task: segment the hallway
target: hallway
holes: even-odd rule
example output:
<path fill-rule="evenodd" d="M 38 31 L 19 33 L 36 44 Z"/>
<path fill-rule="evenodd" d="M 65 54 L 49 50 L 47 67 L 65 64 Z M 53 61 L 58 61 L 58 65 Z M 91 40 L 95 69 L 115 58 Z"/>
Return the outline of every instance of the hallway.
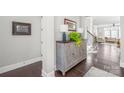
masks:
<path fill-rule="evenodd" d="M 98 52 L 96 53 L 92 53 L 88 54 L 87 59 L 83 61 L 76 66 L 71 69 L 67 72 L 65 76 L 68 77 L 80 77 L 84 76 L 89 69 L 94 66 L 95 67 L 103 70 L 114 74 L 118 76 L 124 76 L 124 69 L 122 68 L 120 68 L 120 52 L 119 48 L 116 47 L 118 46 L 111 44 L 98 44 Z M 56 71 L 56 75 L 57 77 L 62 76 L 61 73 L 62 72 Z"/>

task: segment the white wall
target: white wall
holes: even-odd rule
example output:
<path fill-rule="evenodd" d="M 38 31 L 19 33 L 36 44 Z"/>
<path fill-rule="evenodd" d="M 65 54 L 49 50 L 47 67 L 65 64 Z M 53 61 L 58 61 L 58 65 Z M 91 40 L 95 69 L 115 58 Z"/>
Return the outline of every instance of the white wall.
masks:
<path fill-rule="evenodd" d="M 56 63 L 55 59 L 56 55 L 55 56 L 56 51 L 55 53 L 56 48 L 55 39 L 54 24 L 54 16 L 43 16 L 42 23 L 43 23 L 42 26 L 43 30 L 42 32 L 42 36 L 41 40 L 43 41 L 42 47 L 43 59 L 43 66 L 42 70 L 43 68 L 42 73 L 42 75 L 45 76 L 54 76 L 55 66 L 55 61 Z"/>
<path fill-rule="evenodd" d="M 80 27 L 81 25 L 81 17 L 79 16 L 55 16 L 55 29 L 56 37 L 56 41 L 61 41 L 62 39 L 62 34 L 63 33 L 59 32 L 60 28 L 60 25 L 64 24 L 64 19 L 66 18 L 77 22 L 77 27 Z"/>
<path fill-rule="evenodd" d="M 2 17 L 1 15 L 0 20 L 0 67 L 8 65 L 17 63 L 23 61 L 31 59 L 38 57 L 40 57 L 40 29 L 41 31 L 40 25 L 41 27 L 40 21 L 41 17 L 32 16 L 28 17 L 30 16 L 21 16 L 23 17 L 17 16 L 10 16 Z M 28 36 L 13 36 L 12 33 L 12 21 L 24 22 L 31 23 L 32 25 L 32 35 Z"/>
<path fill-rule="evenodd" d="M 98 36 L 97 34 L 98 38 L 100 38 L 104 39 L 105 38 L 104 35 L 105 31 L 104 33 L 104 27 L 99 27 L 101 28 L 97 28 Z"/>
<path fill-rule="evenodd" d="M 87 39 L 87 35 L 86 26 L 86 17 L 84 16 L 79 17 L 81 18 L 81 28 L 83 28 L 83 32 L 82 35 L 84 39 Z"/>
<path fill-rule="evenodd" d="M 120 66 L 123 67 L 124 67 L 124 16 L 121 16 L 120 19 L 120 24 L 121 36 L 121 44 L 120 42 L 121 46 L 121 53 Z"/>
<path fill-rule="evenodd" d="M 93 18 L 91 17 L 86 17 L 85 20 L 85 30 L 86 28 L 89 32 L 93 33 Z"/>
<path fill-rule="evenodd" d="M 86 32 L 88 31 L 93 34 L 94 34 L 93 31 L 93 21 L 92 17 L 86 17 L 85 20 L 85 33 L 87 33 L 85 37 L 86 39 L 87 37 L 87 47 L 89 48 L 93 47 L 93 44 L 94 40 L 93 36 Z"/>

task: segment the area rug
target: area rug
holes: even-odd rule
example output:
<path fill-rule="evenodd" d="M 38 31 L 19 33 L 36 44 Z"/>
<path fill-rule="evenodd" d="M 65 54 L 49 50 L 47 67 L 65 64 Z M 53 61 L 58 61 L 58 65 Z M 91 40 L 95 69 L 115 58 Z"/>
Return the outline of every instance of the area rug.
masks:
<path fill-rule="evenodd" d="M 83 76 L 86 77 L 120 77 L 118 76 L 113 74 L 105 71 L 97 68 L 95 67 L 91 67 L 91 69 Z"/>

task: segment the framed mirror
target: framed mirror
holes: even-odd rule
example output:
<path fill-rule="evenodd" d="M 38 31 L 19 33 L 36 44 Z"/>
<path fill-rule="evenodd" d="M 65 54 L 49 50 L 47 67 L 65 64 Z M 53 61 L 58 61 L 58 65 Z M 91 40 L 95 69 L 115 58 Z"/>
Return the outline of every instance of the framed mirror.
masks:
<path fill-rule="evenodd" d="M 74 21 L 68 19 L 64 19 L 64 24 L 67 24 L 68 26 L 68 30 L 71 31 L 76 31 L 77 25 L 78 24 Z"/>

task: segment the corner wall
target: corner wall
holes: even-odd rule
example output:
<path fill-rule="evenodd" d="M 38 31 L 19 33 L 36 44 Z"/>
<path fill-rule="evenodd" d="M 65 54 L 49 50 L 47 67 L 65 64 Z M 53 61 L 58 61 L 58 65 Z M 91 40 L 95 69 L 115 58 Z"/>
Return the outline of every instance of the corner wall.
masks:
<path fill-rule="evenodd" d="M 43 56 L 42 58 L 43 62 L 42 75 L 42 76 L 47 77 L 56 76 L 54 75 L 55 67 L 55 61 L 56 63 L 55 58 L 56 54 L 55 52 L 56 48 L 55 39 L 54 24 L 54 16 L 43 16 L 42 21 L 43 24 L 42 25 L 43 30 L 41 35 L 41 39 L 43 43 L 42 46 L 42 52 Z"/>
<path fill-rule="evenodd" d="M 121 50 L 119 51 L 121 51 L 120 64 L 121 67 L 124 67 L 124 16 L 121 16 L 120 19 L 120 24 L 121 36 L 121 44 L 120 42 L 121 46 Z"/>

